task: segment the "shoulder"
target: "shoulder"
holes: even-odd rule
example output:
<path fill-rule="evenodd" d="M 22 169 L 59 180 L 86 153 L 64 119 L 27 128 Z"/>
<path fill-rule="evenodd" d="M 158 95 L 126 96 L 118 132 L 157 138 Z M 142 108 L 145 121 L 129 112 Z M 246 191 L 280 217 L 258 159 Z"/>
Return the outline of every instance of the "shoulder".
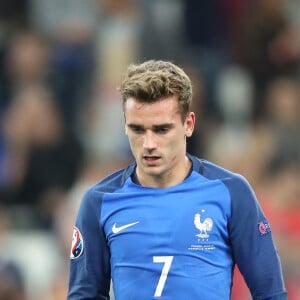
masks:
<path fill-rule="evenodd" d="M 80 206 L 79 214 L 84 214 L 84 212 L 87 212 L 86 214 L 90 214 L 88 212 L 92 210 L 93 211 L 99 212 L 99 208 L 102 204 L 103 196 L 107 193 L 113 193 L 118 190 L 123 186 L 127 179 L 131 174 L 135 166 L 131 165 L 125 168 L 120 169 L 112 173 L 105 177 L 101 180 L 87 188 L 83 196 Z"/>
<path fill-rule="evenodd" d="M 108 175 L 96 183 L 89 187 L 86 193 L 86 194 L 90 195 L 102 193 L 112 193 L 117 190 L 121 188 L 125 183 L 128 178 L 129 177 L 130 177 L 134 169 L 134 164 L 130 165 L 125 168 L 120 169 Z"/>
<path fill-rule="evenodd" d="M 229 196 L 231 209 L 231 224 L 235 224 L 236 226 L 240 226 L 241 219 L 247 220 L 247 216 L 251 216 L 251 218 L 255 219 L 256 214 L 261 211 L 260 206 L 258 201 L 254 190 L 247 179 L 243 175 L 231 171 L 213 163 L 209 161 L 205 160 L 199 160 L 202 164 L 202 174 L 207 180 L 212 181 L 216 181 L 221 182 L 226 189 Z M 263 219 L 262 217 L 259 219 Z"/>
<path fill-rule="evenodd" d="M 207 160 L 202 159 L 201 161 L 203 165 L 203 172 L 202 170 L 203 175 L 209 179 L 221 179 L 219 180 L 232 179 L 238 177 L 240 177 L 240 174 L 235 173 L 229 170 L 224 168 L 221 166 Z"/>
<path fill-rule="evenodd" d="M 232 180 L 238 182 L 247 182 L 247 181 L 243 175 L 239 174 L 227 169 L 210 161 L 193 156 L 189 156 L 192 161 L 194 166 L 194 170 L 196 170 L 203 176 L 209 180 L 221 180 L 225 181 L 228 180 Z"/>
<path fill-rule="evenodd" d="M 194 165 L 197 165 L 197 168 L 193 168 L 200 171 L 197 171 L 205 178 L 210 181 L 216 180 L 222 182 L 228 189 L 230 194 L 235 194 L 248 193 L 252 194 L 252 188 L 249 183 L 247 179 L 242 175 L 234 172 L 214 163 L 210 161 L 192 156 L 191 158 Z"/>
<path fill-rule="evenodd" d="M 203 175 L 208 178 L 211 179 L 218 179 L 222 180 L 225 184 L 230 182 L 234 184 L 241 185 L 249 185 L 248 181 L 244 176 L 240 174 L 224 168 L 211 162 L 204 160 L 203 159 L 203 164 L 204 166 L 203 171 Z"/>

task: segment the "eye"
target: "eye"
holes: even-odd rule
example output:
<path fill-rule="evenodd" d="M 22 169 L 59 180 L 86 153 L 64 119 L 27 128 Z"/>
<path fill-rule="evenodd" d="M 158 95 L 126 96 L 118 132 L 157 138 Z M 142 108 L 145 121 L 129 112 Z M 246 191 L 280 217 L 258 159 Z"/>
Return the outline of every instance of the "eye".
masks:
<path fill-rule="evenodd" d="M 142 127 L 138 126 L 129 126 L 129 127 L 134 133 L 139 134 L 143 133 L 145 131 Z"/>
<path fill-rule="evenodd" d="M 155 133 L 162 134 L 166 134 L 170 129 L 170 127 L 157 127 L 159 128 L 155 128 Z"/>

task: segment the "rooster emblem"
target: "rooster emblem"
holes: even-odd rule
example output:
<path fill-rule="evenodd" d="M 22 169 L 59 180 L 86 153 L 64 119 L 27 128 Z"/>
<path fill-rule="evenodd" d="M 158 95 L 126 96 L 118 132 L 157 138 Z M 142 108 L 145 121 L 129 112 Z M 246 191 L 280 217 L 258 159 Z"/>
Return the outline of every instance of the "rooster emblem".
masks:
<path fill-rule="evenodd" d="M 202 223 L 201 220 L 201 216 L 198 212 L 194 217 L 194 224 L 196 228 L 201 232 L 195 236 L 197 236 L 201 238 L 207 238 L 210 236 L 208 235 L 210 234 L 206 233 L 211 231 L 213 226 L 213 222 L 211 218 L 206 218 Z"/>

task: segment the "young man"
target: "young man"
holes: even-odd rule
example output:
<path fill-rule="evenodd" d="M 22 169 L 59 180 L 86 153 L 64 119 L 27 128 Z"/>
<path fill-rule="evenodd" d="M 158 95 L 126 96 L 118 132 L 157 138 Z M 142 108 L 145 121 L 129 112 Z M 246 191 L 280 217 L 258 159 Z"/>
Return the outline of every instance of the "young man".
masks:
<path fill-rule="evenodd" d="M 141 64 L 129 66 L 120 89 L 122 95 L 126 131 L 135 160 L 133 164 L 109 176 L 93 186 L 87 191 L 80 208 L 74 229 L 71 253 L 70 278 L 68 300 L 91 299 L 109 299 L 110 282 L 112 278 L 115 300 L 185 299 L 221 300 L 230 299 L 234 264 L 238 265 L 250 289 L 253 299 L 278 300 L 287 299 L 281 271 L 280 261 L 273 241 L 270 226 L 263 213 L 250 186 L 244 178 L 211 163 L 186 153 L 186 139 L 192 135 L 195 123 L 195 115 L 190 109 L 192 98 L 192 89 L 190 80 L 181 68 L 169 62 L 152 60 Z"/>

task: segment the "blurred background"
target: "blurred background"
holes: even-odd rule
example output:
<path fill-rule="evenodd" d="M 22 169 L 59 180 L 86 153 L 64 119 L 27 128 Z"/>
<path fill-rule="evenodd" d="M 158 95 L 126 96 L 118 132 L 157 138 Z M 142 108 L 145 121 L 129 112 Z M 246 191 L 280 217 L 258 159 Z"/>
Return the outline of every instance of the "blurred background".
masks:
<path fill-rule="evenodd" d="M 86 188 L 110 172 L 132 161 L 124 130 L 121 101 L 117 88 L 128 64 L 151 59 L 167 59 L 179 64 L 193 80 L 194 96 L 194 108 L 197 118 L 195 134 L 188 141 L 188 151 L 246 176 L 254 188 L 258 198 L 270 222 L 283 265 L 283 270 L 290 300 L 300 299 L 300 59 L 300 0 L 163 0 L 1 0 L 0 7 L 0 300 L 60 300 L 66 298 L 72 229 L 79 204 Z M 250 300 L 249 293 L 237 269 L 232 300 Z"/>

